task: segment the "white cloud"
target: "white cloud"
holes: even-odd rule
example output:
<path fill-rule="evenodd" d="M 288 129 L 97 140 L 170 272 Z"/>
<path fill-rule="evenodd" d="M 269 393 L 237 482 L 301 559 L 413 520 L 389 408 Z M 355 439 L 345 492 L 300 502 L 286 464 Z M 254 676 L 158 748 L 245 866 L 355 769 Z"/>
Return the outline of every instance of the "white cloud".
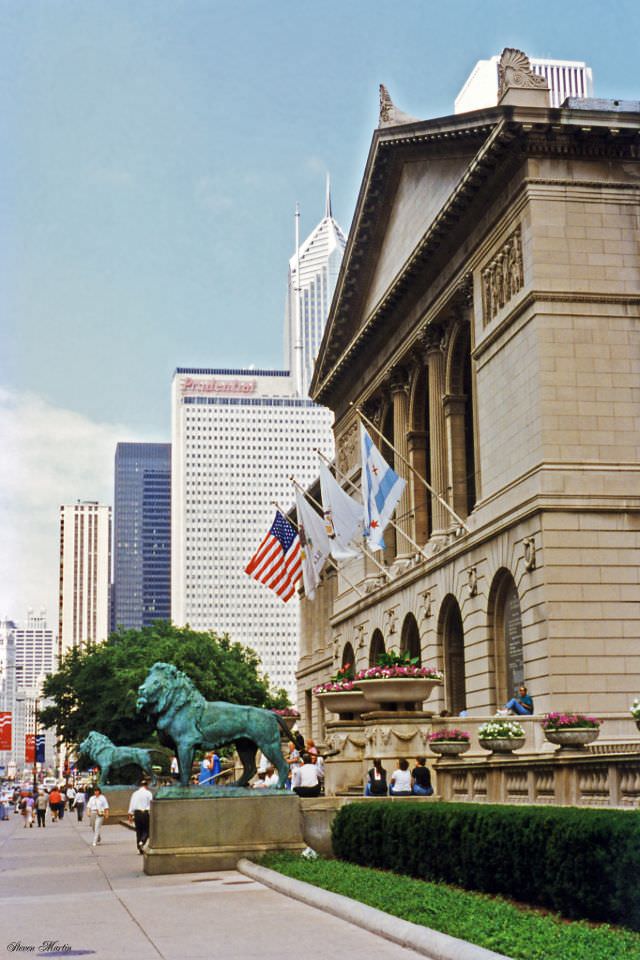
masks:
<path fill-rule="evenodd" d="M 28 608 L 46 607 L 49 624 L 55 627 L 57 623 L 58 562 L 58 526 L 60 505 L 78 500 L 96 500 L 112 504 L 115 447 L 117 442 L 148 439 L 134 436 L 126 425 L 94 422 L 80 413 L 55 406 L 39 395 L 0 388 L 0 436 L 2 440 L 2 468 L 0 474 L 0 529 L 2 536 L 0 555 L 0 615 L 23 621 Z"/>

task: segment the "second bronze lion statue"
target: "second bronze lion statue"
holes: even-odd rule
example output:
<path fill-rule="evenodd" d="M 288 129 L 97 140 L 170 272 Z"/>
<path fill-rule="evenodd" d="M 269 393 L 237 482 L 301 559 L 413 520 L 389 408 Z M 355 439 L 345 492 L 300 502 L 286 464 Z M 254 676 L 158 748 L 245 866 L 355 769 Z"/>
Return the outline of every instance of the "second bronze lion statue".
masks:
<path fill-rule="evenodd" d="M 296 744 L 296 739 L 288 731 L 283 721 L 271 711 L 257 707 L 237 705 L 222 701 L 207 701 L 186 675 L 171 664 L 156 661 L 138 691 L 137 709 L 144 712 L 154 721 L 162 739 L 171 743 L 175 748 L 178 760 L 180 785 L 188 785 L 196 749 L 209 750 L 234 743 L 243 767 L 243 772 L 236 786 L 247 786 L 256 771 L 256 753 L 259 748 L 279 772 L 278 787 L 284 787 L 288 774 L 288 766 L 282 754 L 280 739 L 281 730 Z"/>

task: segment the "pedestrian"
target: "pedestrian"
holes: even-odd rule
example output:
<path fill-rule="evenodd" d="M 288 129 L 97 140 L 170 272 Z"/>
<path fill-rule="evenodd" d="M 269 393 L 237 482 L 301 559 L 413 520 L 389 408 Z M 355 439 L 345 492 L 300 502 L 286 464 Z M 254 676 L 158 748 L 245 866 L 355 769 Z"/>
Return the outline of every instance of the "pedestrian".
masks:
<path fill-rule="evenodd" d="M 86 800 L 85 792 L 83 787 L 79 787 L 76 792 L 73 805 L 76 811 L 77 821 L 80 822 L 83 820 L 84 811 Z"/>
<path fill-rule="evenodd" d="M 20 806 L 20 810 L 24 820 L 24 828 L 28 827 L 33 828 L 33 812 L 34 802 L 33 797 L 29 795 L 22 798 Z"/>
<path fill-rule="evenodd" d="M 135 825 L 137 846 L 139 854 L 143 854 L 143 848 L 149 837 L 150 817 L 151 804 L 153 797 L 151 792 L 148 788 L 148 781 L 144 779 L 140 781 L 139 789 L 132 794 L 129 806 L 128 815 L 129 821 L 133 820 Z"/>
<path fill-rule="evenodd" d="M 59 815 L 60 804 L 63 804 L 62 795 L 57 786 L 56 786 L 49 792 L 49 802 L 52 818 L 52 822 L 57 822 Z"/>
<path fill-rule="evenodd" d="M 48 798 L 43 788 L 38 788 L 38 792 L 35 803 L 35 807 L 37 820 L 37 826 L 44 828 L 45 826 L 46 811 L 48 806 Z"/>
<path fill-rule="evenodd" d="M 93 830 L 94 838 L 92 844 L 94 847 L 101 842 L 101 829 L 105 819 L 107 819 L 109 814 L 109 805 L 99 786 L 95 786 L 93 795 L 88 803 L 88 809 L 90 816 L 91 826 Z"/>
<path fill-rule="evenodd" d="M 69 784 L 66 791 L 66 798 L 68 805 L 68 811 L 71 812 L 73 808 L 75 799 L 76 791 L 73 784 Z"/>
<path fill-rule="evenodd" d="M 415 795 L 432 796 L 434 791 L 432 786 L 430 772 L 426 764 L 426 757 L 418 757 L 416 761 L 417 765 L 411 772 L 411 777 L 412 791 Z"/>

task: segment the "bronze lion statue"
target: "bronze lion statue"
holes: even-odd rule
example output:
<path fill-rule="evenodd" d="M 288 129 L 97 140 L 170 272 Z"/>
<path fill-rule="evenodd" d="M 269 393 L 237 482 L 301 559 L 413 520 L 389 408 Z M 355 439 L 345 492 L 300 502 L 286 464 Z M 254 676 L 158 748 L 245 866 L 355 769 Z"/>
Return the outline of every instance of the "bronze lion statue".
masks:
<path fill-rule="evenodd" d="M 142 772 L 151 778 L 153 784 L 156 779 L 152 767 L 151 755 L 149 750 L 131 746 L 116 746 L 107 736 L 96 731 L 91 731 L 80 745 L 79 751 L 100 768 L 99 784 L 103 786 L 107 783 L 111 770 L 130 765 L 138 766 Z"/>
<path fill-rule="evenodd" d="M 221 701 L 208 702 L 186 675 L 171 664 L 156 661 L 138 691 L 137 709 L 154 721 L 162 742 L 172 744 L 177 753 L 180 785 L 188 786 L 196 748 L 208 750 L 234 744 L 243 767 L 243 772 L 235 786 L 247 786 L 256 771 L 256 753 L 259 748 L 279 772 L 278 787 L 284 787 L 288 774 L 288 766 L 282 754 L 280 736 L 281 729 L 293 743 L 297 743 L 295 736 L 289 733 L 285 723 L 270 710 L 251 706 L 243 706 Z"/>

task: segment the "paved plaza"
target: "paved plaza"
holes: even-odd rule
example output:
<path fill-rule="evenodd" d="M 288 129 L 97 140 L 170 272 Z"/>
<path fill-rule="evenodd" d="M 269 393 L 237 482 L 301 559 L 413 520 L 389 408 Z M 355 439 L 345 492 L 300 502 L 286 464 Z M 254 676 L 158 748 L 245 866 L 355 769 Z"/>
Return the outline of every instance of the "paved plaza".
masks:
<path fill-rule="evenodd" d="M 137 854 L 133 832 L 116 823 L 104 828 L 102 845 L 92 848 L 92 836 L 86 821 L 80 824 L 68 814 L 58 823 L 47 822 L 46 829 L 23 829 L 22 817 L 12 814 L 10 821 L 0 822 L 0 951 L 15 955 L 48 956 L 87 956 L 102 960 L 134 957 L 138 960 L 186 960 L 221 956 L 228 960 L 280 960 L 284 957 L 304 956 L 305 960 L 345 956 L 357 960 L 415 960 L 416 953 L 393 944 L 351 924 L 278 893 L 234 871 L 147 878 L 142 871 L 142 857 Z"/>

